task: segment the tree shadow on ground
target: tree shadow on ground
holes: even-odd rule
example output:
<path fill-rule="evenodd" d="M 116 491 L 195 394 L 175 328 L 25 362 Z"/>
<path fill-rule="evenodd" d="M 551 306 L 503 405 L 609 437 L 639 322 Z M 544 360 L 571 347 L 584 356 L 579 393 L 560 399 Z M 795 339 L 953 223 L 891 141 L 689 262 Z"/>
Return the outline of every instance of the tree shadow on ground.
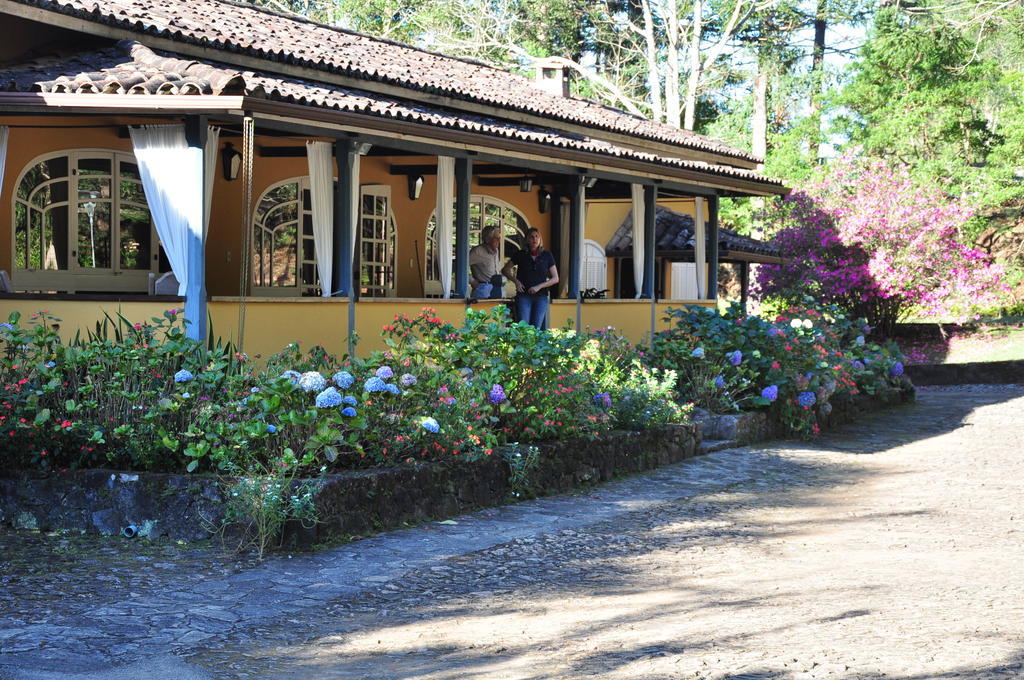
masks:
<path fill-rule="evenodd" d="M 700 617 L 711 609 L 725 616 L 759 610 L 776 611 L 799 598 L 828 601 L 828 588 L 808 592 L 808 586 L 795 579 L 788 588 L 760 590 L 755 598 L 730 587 L 710 587 L 696 579 L 674 580 L 654 589 L 640 579 L 655 556 L 719 550 L 726 556 L 730 545 L 771 545 L 815 535 L 821 522 L 813 518 L 785 519 L 791 511 L 812 509 L 834 527 L 853 523 L 880 524 L 930 513 L 927 509 L 867 512 L 842 517 L 842 503 L 833 492 L 871 477 L 873 469 L 832 457 L 827 463 L 799 451 L 848 454 L 877 453 L 969 426 L 973 409 L 1023 395 L 1024 391 L 927 392 L 918 404 L 867 417 L 812 444 L 802 443 L 784 460 L 766 448 L 751 448 L 746 455 L 762 457 L 772 479 L 762 484 L 755 478 L 633 512 L 577 530 L 557 532 L 537 542 L 516 540 L 445 561 L 453 571 L 442 579 L 422 570 L 405 575 L 392 593 L 378 590 L 334 602 L 313 615 L 281 622 L 292 634 L 288 642 L 244 635 L 230 641 L 225 659 L 246 658 L 259 677 L 372 677 L 399 680 L 426 677 L 437 679 L 584 677 L 721 645 L 743 648 L 761 636 L 802 630 L 870 617 L 873 610 L 836 604 L 836 611 L 821 616 L 759 621 L 749 630 L 730 634 L 711 628 L 671 642 L 657 641 L 600 649 L 604 637 L 635 626 L 656 627 L 684 617 Z M 792 669 L 764 665 L 705 676 L 733 680 L 796 678 Z M 556 630 L 542 630 L 545 613 L 555 608 L 594 607 L 592 613 Z M 556 667 L 532 668 L 538 657 L 564 647 L 576 650 L 574 657 L 557 659 Z M 416 627 L 427 623 L 451 634 L 442 641 L 416 638 Z M 987 678 L 1020 665 L 1016 657 L 977 671 Z M 892 675 L 903 680 L 955 677 L 957 670 L 939 675 Z M 653 593 L 655 602 L 642 608 L 628 604 Z M 868 582 L 859 589 L 866 596 L 883 585 Z M 209 655 L 200 655 L 201 662 L 224 668 Z M 680 676 L 660 675 L 655 663 L 649 678 Z M 762 578 L 752 564 L 750 582 Z M 592 642 L 596 647 L 586 654 L 578 651 Z M 371 639 L 380 639 L 381 651 L 374 650 Z M 865 440 L 864 427 L 878 434 Z M 539 568 L 529 566 L 543 554 Z M 557 560 L 544 554 L 557 550 Z"/>

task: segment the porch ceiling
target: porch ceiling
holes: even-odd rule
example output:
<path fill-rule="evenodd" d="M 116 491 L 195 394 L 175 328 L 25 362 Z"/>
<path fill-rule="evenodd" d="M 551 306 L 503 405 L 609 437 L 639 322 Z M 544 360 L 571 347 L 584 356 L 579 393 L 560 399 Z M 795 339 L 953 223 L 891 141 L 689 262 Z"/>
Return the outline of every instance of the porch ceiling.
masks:
<path fill-rule="evenodd" d="M 60 98 L 63 106 L 87 96 L 90 103 L 109 102 L 113 108 L 156 108 L 170 112 L 169 97 L 187 106 L 217 99 L 237 99 L 236 104 L 254 111 L 315 125 L 326 123 L 358 124 L 370 130 L 401 135 L 414 131 L 426 137 L 448 138 L 464 145 L 473 144 L 494 150 L 520 151 L 565 163 L 581 162 L 597 164 L 629 172 L 640 172 L 642 179 L 661 176 L 670 181 L 688 182 L 710 188 L 756 195 L 789 193 L 782 183 L 745 169 L 642 152 L 581 135 L 435 107 L 375 93 L 253 71 L 238 71 L 225 64 L 184 59 L 175 54 L 158 53 L 135 41 L 122 41 L 111 47 L 68 55 L 61 54 L 6 68 L 0 75 L 0 91 L 31 92 L 70 96 Z"/>

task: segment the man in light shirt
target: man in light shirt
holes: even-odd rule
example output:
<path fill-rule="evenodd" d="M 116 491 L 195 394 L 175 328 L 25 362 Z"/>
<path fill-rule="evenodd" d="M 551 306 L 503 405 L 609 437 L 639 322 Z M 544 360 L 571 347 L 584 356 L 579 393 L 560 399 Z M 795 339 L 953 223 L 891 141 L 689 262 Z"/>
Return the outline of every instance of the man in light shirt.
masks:
<path fill-rule="evenodd" d="M 469 257 L 469 263 L 471 274 L 470 284 L 472 289 L 471 297 L 477 299 L 498 299 L 503 297 L 503 280 L 501 274 L 501 264 L 500 251 L 501 235 L 500 228 L 492 225 L 484 228 L 481 233 L 481 243 L 470 250 Z"/>

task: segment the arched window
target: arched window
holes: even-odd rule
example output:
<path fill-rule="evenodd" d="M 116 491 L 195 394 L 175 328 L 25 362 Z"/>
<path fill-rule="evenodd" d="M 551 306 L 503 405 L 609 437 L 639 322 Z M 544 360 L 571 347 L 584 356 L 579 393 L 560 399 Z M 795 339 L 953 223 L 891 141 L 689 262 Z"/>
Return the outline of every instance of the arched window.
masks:
<path fill-rule="evenodd" d="M 320 286 L 317 271 L 308 176 L 283 181 L 271 186 L 261 196 L 257 204 L 253 227 L 252 279 L 255 294 L 271 296 L 320 296 Z M 358 239 L 360 295 L 367 297 L 382 297 L 395 295 L 395 226 L 390 207 L 389 186 L 369 185 L 360 189 Z"/>
<path fill-rule="evenodd" d="M 165 261 L 162 269 L 158 240 L 153 228 L 138 169 L 132 154 L 112 151 L 74 150 L 45 155 L 33 161 L 18 177 L 13 204 L 13 283 L 18 290 L 129 292 L 147 290 L 149 273 L 170 269 Z"/>
<path fill-rule="evenodd" d="M 493 197 L 478 195 L 473 195 L 470 199 L 469 214 L 471 247 L 478 245 L 481 229 L 493 225 L 501 228 L 502 238 L 500 254 L 503 261 L 516 250 L 525 247 L 525 233 L 530 227 L 524 216 L 511 205 Z M 440 283 L 435 218 L 432 214 L 427 226 L 425 252 L 426 263 L 425 272 L 425 293 L 429 296 L 441 296 L 443 292 Z M 505 294 L 510 297 L 515 294 L 514 286 L 506 281 Z M 451 256 L 455 260 L 454 246 Z"/>
<path fill-rule="evenodd" d="M 593 289 L 600 291 L 607 289 L 607 261 L 604 248 L 595 241 L 587 239 L 583 242 L 582 273 L 581 290 Z"/>

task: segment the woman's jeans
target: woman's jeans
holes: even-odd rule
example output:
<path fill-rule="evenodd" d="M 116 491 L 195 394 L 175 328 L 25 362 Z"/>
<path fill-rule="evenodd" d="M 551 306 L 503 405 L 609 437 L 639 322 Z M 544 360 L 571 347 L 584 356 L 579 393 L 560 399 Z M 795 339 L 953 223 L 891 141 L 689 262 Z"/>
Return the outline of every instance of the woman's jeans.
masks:
<path fill-rule="evenodd" d="M 516 311 L 518 320 L 526 322 L 539 329 L 546 329 L 547 315 L 550 297 L 546 292 L 539 294 L 532 294 L 520 293 L 516 296 L 515 301 Z"/>

